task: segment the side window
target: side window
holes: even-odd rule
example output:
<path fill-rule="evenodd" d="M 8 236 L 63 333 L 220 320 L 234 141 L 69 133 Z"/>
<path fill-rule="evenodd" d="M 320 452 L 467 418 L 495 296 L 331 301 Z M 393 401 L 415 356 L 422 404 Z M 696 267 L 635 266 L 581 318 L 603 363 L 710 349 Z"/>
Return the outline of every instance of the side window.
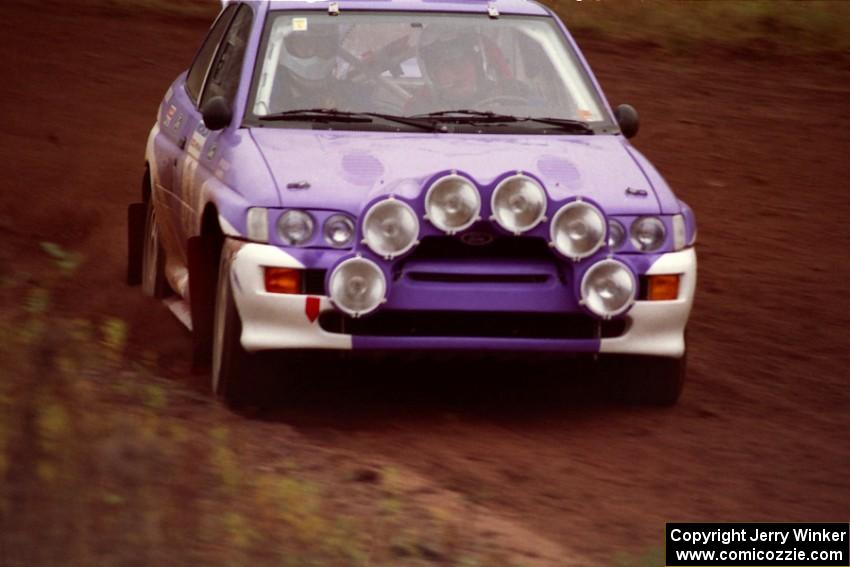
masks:
<path fill-rule="evenodd" d="M 215 96 L 223 96 L 232 103 L 239 85 L 244 56 L 251 29 L 252 19 L 252 9 L 246 5 L 242 5 L 236 15 L 216 58 L 211 67 L 203 95 L 201 106 L 208 100 Z"/>
<path fill-rule="evenodd" d="M 228 26 L 237 7 L 236 5 L 230 5 L 219 17 L 216 21 L 208 34 L 195 59 L 189 71 L 186 81 L 186 89 L 193 102 L 197 102 L 205 78 L 212 59 L 216 52 L 217 47 Z"/>

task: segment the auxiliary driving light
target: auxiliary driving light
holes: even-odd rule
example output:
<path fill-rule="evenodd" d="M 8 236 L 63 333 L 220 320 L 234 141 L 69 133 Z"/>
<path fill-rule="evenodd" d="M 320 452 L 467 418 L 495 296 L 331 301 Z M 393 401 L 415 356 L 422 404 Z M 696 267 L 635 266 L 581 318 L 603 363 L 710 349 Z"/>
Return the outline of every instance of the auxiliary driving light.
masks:
<path fill-rule="evenodd" d="M 522 175 L 517 175 L 501 181 L 494 191 L 491 203 L 493 214 L 499 225 L 516 235 L 530 230 L 543 220 L 545 213 L 547 200 L 545 192 L 541 186 L 532 178 Z"/>
<path fill-rule="evenodd" d="M 408 251 L 416 244 L 419 232 L 419 222 L 415 213 L 408 204 L 393 198 L 389 198 L 376 203 L 369 209 L 364 218 L 363 225 L 364 241 L 374 252 L 387 259 L 391 259 Z"/>
<path fill-rule="evenodd" d="M 345 260 L 335 267 L 329 279 L 330 296 L 335 305 L 344 312 L 354 317 L 369 313 L 377 308 L 384 300 L 386 292 L 386 279 L 380 268 L 373 261 L 358 257 Z"/>
<path fill-rule="evenodd" d="M 635 277 L 629 268 L 621 262 L 613 259 L 607 259 L 596 263 L 584 274 L 581 283 L 581 302 L 592 312 L 600 317 L 609 318 L 624 312 L 631 306 L 635 299 L 637 288 Z"/>
<path fill-rule="evenodd" d="M 586 202 L 580 201 L 573 201 L 563 206 L 555 215 L 551 224 L 550 232 L 551 240 L 557 250 L 562 254 L 573 260 L 578 260 L 591 255 L 599 249 L 605 242 L 606 223 L 605 216 L 598 208 Z"/>
<path fill-rule="evenodd" d="M 431 186 L 426 195 L 425 204 L 428 219 L 438 228 L 450 234 L 456 233 L 469 227 L 478 219 L 481 207 L 481 200 L 479 192 L 470 181 L 460 175 L 450 175 L 440 179 Z"/>

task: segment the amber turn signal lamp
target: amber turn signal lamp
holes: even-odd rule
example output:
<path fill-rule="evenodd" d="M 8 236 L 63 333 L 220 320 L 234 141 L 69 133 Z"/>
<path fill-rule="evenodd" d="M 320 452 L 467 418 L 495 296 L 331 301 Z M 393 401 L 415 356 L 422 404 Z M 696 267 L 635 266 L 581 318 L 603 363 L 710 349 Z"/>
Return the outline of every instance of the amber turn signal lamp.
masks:
<path fill-rule="evenodd" d="M 674 300 L 678 298 L 679 290 L 680 275 L 652 275 L 647 278 L 648 288 L 647 299 L 652 301 L 657 300 Z"/>
<path fill-rule="evenodd" d="M 264 272 L 265 288 L 268 293 L 294 294 L 301 293 L 301 271 L 296 269 L 288 268 L 266 267 Z"/>

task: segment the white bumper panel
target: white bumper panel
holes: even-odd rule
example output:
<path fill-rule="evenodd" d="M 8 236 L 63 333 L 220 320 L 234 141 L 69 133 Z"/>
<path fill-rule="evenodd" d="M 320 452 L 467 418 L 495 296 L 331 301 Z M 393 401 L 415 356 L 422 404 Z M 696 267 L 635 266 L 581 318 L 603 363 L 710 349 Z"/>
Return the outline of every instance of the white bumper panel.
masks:
<path fill-rule="evenodd" d="M 629 313 L 632 324 L 623 336 L 615 338 L 605 338 L 601 340 L 600 353 L 611 353 L 662 356 L 680 358 L 685 352 L 684 332 L 693 303 L 697 273 L 697 262 L 695 249 L 689 248 L 679 252 L 669 253 L 660 257 L 648 271 L 646 275 L 682 274 L 678 299 L 667 301 L 638 301 Z"/>
<path fill-rule="evenodd" d="M 263 267 L 305 268 L 300 262 L 277 247 L 248 242 L 234 251 L 231 275 L 235 302 L 242 322 L 241 344 L 249 352 L 266 350 L 307 348 L 314 349 L 352 349 L 351 335 L 324 332 L 318 324 L 318 317 L 310 322 L 306 308 L 308 297 L 319 298 L 319 313 L 333 308 L 326 296 L 291 295 L 266 293 Z"/>

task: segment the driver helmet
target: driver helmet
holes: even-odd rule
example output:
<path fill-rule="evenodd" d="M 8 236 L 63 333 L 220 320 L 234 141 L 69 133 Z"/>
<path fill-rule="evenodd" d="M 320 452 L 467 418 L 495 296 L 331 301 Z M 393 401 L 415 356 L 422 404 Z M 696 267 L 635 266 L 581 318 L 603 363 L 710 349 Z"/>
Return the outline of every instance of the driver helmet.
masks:
<path fill-rule="evenodd" d="M 285 68 L 298 89 L 304 91 L 314 91 L 324 88 L 331 81 L 336 65 L 336 57 L 339 41 L 339 33 L 336 24 L 315 24 L 311 21 L 308 28 L 306 18 L 295 18 L 292 25 L 285 34 L 280 55 L 280 65 Z"/>
<path fill-rule="evenodd" d="M 421 33 L 418 48 L 418 61 L 423 75 L 433 86 L 437 97 L 446 100 L 459 100 L 471 98 L 476 94 L 485 77 L 485 61 L 480 39 L 476 31 L 466 27 L 441 23 L 428 25 Z"/>

